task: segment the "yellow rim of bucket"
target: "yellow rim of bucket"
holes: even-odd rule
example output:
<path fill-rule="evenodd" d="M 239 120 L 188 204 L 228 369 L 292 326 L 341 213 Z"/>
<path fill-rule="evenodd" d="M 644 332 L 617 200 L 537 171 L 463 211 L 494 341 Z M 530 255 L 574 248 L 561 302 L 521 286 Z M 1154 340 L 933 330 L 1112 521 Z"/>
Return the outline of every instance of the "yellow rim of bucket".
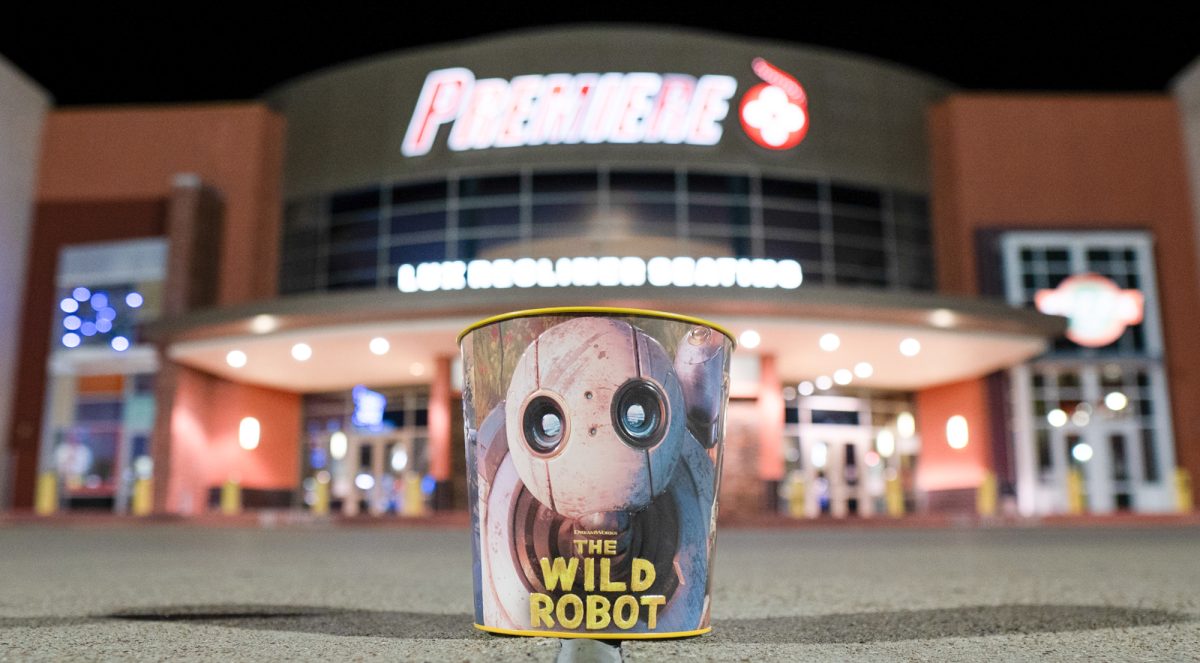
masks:
<path fill-rule="evenodd" d="M 498 315 L 483 319 L 469 326 L 458 334 L 457 341 L 461 344 L 462 339 L 471 332 L 486 326 L 503 321 L 521 318 L 540 316 L 597 314 L 615 316 L 637 316 L 670 320 L 709 327 L 724 335 L 736 346 L 737 342 L 733 333 L 721 325 L 696 317 L 659 311 L 631 308 L 591 306 L 571 306 L 569 307 L 554 307 L 522 310 Z"/>
<path fill-rule="evenodd" d="M 693 637 L 707 633 L 712 630 L 711 626 L 701 629 L 689 631 L 656 633 L 611 633 L 595 634 L 568 632 L 521 630 L 509 629 L 474 624 L 475 628 L 485 632 L 506 635 L 563 638 L 563 639 L 576 638 L 611 640 L 656 639 L 664 639 Z"/>

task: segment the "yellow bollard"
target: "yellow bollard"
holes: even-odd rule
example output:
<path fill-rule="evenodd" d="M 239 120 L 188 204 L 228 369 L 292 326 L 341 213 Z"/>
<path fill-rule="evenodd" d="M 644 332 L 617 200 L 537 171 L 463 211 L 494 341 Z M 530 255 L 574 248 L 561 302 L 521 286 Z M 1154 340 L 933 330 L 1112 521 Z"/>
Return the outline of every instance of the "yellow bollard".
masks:
<path fill-rule="evenodd" d="M 131 513 L 135 516 L 147 516 L 153 511 L 153 482 L 152 478 L 146 477 L 137 479 L 134 482 L 131 504 Z"/>
<path fill-rule="evenodd" d="M 902 517 L 905 513 L 905 508 L 903 487 L 899 476 L 887 478 L 885 491 L 887 512 L 890 517 Z"/>
<path fill-rule="evenodd" d="M 998 499 L 998 485 L 996 475 L 991 472 L 985 472 L 984 478 L 977 490 L 977 497 L 976 502 L 977 510 L 977 514 L 982 517 L 991 517 L 996 514 Z"/>
<path fill-rule="evenodd" d="M 1190 513 L 1194 508 L 1191 476 L 1187 469 L 1180 467 L 1175 470 L 1176 506 L 1178 512 L 1185 513 Z"/>
<path fill-rule="evenodd" d="M 806 496 L 806 488 L 802 473 L 798 471 L 791 473 L 789 478 L 787 490 L 788 502 L 788 511 L 790 516 L 796 518 L 801 518 L 805 517 Z"/>
<path fill-rule="evenodd" d="M 402 511 L 402 515 L 408 517 L 416 517 L 424 515 L 425 509 L 424 495 L 421 489 L 421 476 L 414 472 L 409 472 L 404 474 L 404 499 Z"/>
<path fill-rule="evenodd" d="M 240 514 L 242 510 L 242 498 L 240 484 L 236 479 L 230 479 L 223 484 L 221 492 L 220 503 L 220 507 L 222 514 L 227 516 Z"/>
<path fill-rule="evenodd" d="M 51 471 L 41 472 L 37 480 L 35 498 L 35 513 L 42 516 L 53 515 L 58 509 L 58 484 L 56 472 Z"/>
<path fill-rule="evenodd" d="M 1067 482 L 1068 513 L 1075 515 L 1082 514 L 1086 511 L 1086 503 L 1084 491 L 1084 481 L 1082 473 L 1079 469 L 1072 469 L 1068 471 Z"/>
<path fill-rule="evenodd" d="M 316 515 L 328 515 L 330 507 L 330 481 L 317 478 L 314 493 L 314 502 L 312 506 L 312 513 Z"/>

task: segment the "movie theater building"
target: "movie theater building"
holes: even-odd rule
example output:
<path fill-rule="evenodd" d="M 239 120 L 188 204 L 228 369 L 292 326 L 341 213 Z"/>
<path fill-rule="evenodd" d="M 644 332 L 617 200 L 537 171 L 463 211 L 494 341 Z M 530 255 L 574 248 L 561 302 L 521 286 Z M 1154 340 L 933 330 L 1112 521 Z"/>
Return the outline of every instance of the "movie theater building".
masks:
<path fill-rule="evenodd" d="M 638 307 L 692 314 L 727 325 L 741 341 L 732 363 L 722 494 L 723 515 L 740 518 L 772 511 L 803 517 L 875 516 L 905 512 L 1162 512 L 1183 507 L 1183 470 L 1200 470 L 1200 355 L 1193 341 L 1200 319 L 1192 219 L 1176 104 L 1170 97 L 964 94 L 921 72 L 850 54 L 686 30 L 598 26 L 534 30 L 382 56 L 311 73 L 240 104 L 51 110 L 44 123 L 19 327 L 20 352 L 7 442 L 14 506 L 193 514 L 217 507 L 225 486 L 239 486 L 243 505 L 382 515 L 465 508 L 465 477 L 457 332 L 480 318 L 512 310 L 567 305 Z"/>

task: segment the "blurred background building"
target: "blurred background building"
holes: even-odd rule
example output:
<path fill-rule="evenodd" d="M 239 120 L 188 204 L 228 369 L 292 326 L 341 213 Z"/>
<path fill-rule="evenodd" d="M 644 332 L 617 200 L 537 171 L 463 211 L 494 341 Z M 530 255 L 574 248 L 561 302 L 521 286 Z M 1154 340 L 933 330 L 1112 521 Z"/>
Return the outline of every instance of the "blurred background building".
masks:
<path fill-rule="evenodd" d="M 695 31 L 626 26 L 538 29 L 392 54 L 318 71 L 240 103 L 54 109 L 45 92 L 0 60 L 0 349 L 1 498 L 8 508 L 197 514 L 219 506 L 223 486 L 238 485 L 245 506 L 386 515 L 466 508 L 456 331 L 479 318 L 515 309 L 588 304 L 660 309 L 709 317 L 741 335 L 732 373 L 722 505 L 729 516 L 864 517 L 916 512 L 1055 513 L 1164 512 L 1188 508 L 1188 476 L 1200 476 L 1200 272 L 1195 214 L 1200 168 L 1200 72 L 1181 73 L 1172 94 L 970 94 L 916 70 L 846 53 Z"/>

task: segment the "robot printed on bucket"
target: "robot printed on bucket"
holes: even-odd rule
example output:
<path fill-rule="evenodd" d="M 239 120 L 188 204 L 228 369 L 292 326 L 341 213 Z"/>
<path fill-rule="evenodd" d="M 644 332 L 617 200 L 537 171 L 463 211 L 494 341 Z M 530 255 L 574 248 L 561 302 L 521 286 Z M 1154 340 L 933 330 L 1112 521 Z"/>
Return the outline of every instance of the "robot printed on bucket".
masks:
<path fill-rule="evenodd" d="M 576 317 L 546 330 L 525 349 L 510 379 L 505 397 L 472 433 L 475 462 L 483 625 L 501 629 L 584 633 L 601 637 L 613 633 L 669 634 L 707 629 L 709 619 L 710 561 L 715 530 L 717 481 L 722 448 L 724 399 L 728 392 L 726 339 L 706 327 L 683 325 L 673 360 L 658 341 L 626 321 L 605 317 Z M 622 591 L 641 589 L 640 596 L 623 597 Z M 589 553 L 604 550 L 604 557 L 591 560 Z M 611 613 L 593 614 L 598 605 Z"/>

